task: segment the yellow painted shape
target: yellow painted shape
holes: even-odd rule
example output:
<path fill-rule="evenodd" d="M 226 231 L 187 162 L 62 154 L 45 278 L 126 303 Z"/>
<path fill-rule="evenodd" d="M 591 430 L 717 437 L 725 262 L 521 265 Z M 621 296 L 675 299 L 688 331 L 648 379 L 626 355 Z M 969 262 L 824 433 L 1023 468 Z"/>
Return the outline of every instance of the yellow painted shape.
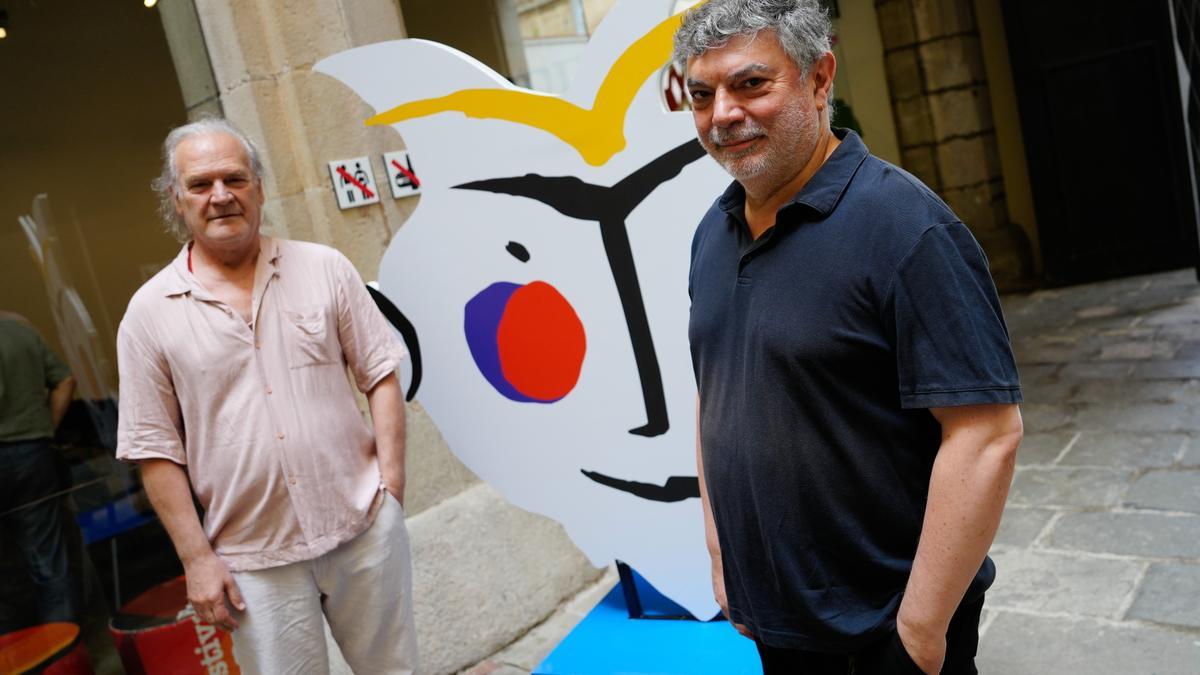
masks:
<path fill-rule="evenodd" d="M 587 164 L 601 166 L 625 147 L 624 122 L 629 107 L 638 90 L 649 75 L 662 67 L 671 56 L 673 36 L 682 20 L 682 12 L 663 21 L 637 40 L 618 58 L 602 82 L 591 109 L 585 109 L 556 96 L 506 89 L 471 89 L 458 91 L 442 97 L 408 102 L 367 119 L 366 126 L 389 124 L 443 112 L 457 111 L 473 118 L 506 120 L 547 131 L 575 148 Z"/>

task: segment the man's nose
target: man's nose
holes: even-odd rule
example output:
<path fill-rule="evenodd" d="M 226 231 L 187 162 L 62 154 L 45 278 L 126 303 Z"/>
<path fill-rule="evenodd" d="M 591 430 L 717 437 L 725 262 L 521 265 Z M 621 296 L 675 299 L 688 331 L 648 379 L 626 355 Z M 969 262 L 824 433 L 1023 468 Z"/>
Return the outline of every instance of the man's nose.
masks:
<path fill-rule="evenodd" d="M 744 121 L 745 113 L 738 99 L 722 89 L 718 89 L 714 94 L 713 109 L 713 124 L 722 128 Z"/>
<path fill-rule="evenodd" d="M 213 185 L 213 189 L 211 201 L 216 204 L 225 204 L 232 200 L 233 196 L 232 194 L 221 180 L 216 180 Z"/>

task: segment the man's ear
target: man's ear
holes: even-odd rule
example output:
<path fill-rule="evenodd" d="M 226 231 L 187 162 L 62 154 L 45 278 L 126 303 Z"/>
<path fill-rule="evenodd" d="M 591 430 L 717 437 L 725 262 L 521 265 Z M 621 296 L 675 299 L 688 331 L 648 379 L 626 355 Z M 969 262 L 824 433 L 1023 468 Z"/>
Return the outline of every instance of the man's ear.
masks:
<path fill-rule="evenodd" d="M 836 60 L 832 52 L 826 52 L 821 58 L 814 62 L 810 69 L 812 77 L 813 94 L 818 110 L 824 110 L 827 106 L 828 97 L 833 85 L 836 72 Z"/>

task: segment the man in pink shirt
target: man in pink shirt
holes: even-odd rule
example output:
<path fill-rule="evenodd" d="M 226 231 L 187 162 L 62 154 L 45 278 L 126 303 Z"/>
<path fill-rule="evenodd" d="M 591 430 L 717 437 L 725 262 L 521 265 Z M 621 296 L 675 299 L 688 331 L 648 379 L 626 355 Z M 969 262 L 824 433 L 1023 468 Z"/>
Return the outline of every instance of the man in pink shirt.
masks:
<path fill-rule="evenodd" d="M 185 567 L 189 599 L 202 620 L 234 632 L 234 652 L 243 672 L 326 672 L 328 667 L 322 615 L 350 666 L 358 673 L 412 673 L 416 667 L 416 641 L 412 618 L 410 558 L 402 505 L 404 490 L 404 403 L 397 372 L 405 352 L 348 260 L 335 249 L 262 236 L 263 172 L 259 154 L 247 137 L 224 119 L 206 119 L 174 129 L 164 142 L 164 168 L 156 183 L 168 229 L 185 243 L 175 261 L 146 283 L 131 300 L 119 330 L 120 414 L 117 457 L 140 464 L 145 488 Z M 357 407 L 347 368 L 357 389 L 366 395 L 371 415 L 369 426 Z M 192 496 L 205 510 L 202 523 Z"/>

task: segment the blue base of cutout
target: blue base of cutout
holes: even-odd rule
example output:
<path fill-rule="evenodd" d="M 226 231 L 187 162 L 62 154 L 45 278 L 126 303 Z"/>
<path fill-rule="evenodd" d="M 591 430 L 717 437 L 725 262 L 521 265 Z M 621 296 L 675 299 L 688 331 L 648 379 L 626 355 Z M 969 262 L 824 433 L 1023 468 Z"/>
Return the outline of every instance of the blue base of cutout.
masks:
<path fill-rule="evenodd" d="M 533 675 L 693 675 L 762 675 L 761 665 L 753 642 L 741 636 L 724 619 L 706 622 L 689 619 L 629 618 L 621 584 L 617 584 L 534 671 Z M 660 594 L 635 572 L 633 576 L 645 617 L 686 616 L 686 611 Z"/>

